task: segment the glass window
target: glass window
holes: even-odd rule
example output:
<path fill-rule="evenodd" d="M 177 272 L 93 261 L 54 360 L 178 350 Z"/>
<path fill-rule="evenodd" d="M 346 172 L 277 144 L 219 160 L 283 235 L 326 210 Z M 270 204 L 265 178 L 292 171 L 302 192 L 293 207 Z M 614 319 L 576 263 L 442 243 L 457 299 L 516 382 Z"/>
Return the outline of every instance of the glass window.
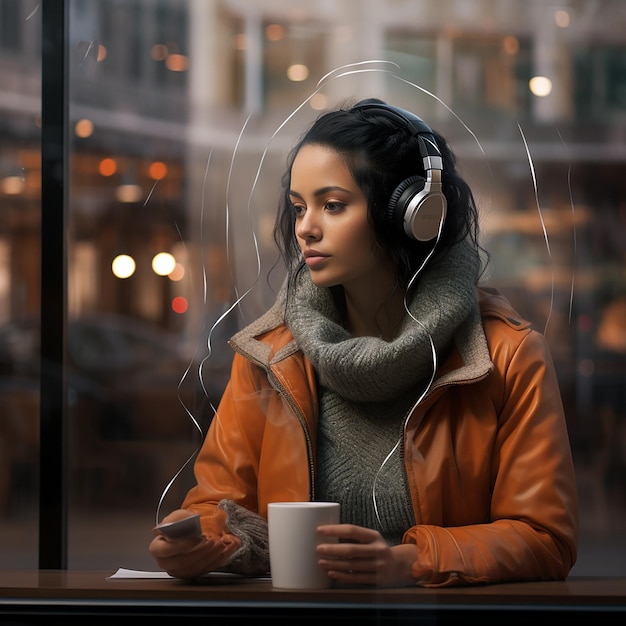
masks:
<path fill-rule="evenodd" d="M 573 49 L 573 60 L 576 77 L 576 102 L 578 113 L 581 117 L 601 120 L 605 115 L 618 115 L 623 112 L 626 105 L 626 88 L 624 51 L 623 46 L 608 45 L 597 42 L 583 48 Z"/>
<path fill-rule="evenodd" d="M 626 419 L 622 380 L 626 360 L 626 331 L 624 327 L 626 223 L 623 134 L 624 72 L 623 9 L 611 1 L 565 6 L 479 0 L 446 3 L 391 0 L 371 4 L 355 17 L 353 1 L 294 5 L 291 1 L 65 0 L 70 22 L 65 41 L 69 66 L 67 155 L 67 323 L 65 377 L 68 449 L 68 565 L 72 568 L 155 568 L 146 550 L 156 515 L 177 507 L 192 481 L 191 463 L 226 385 L 232 354 L 226 339 L 270 305 L 283 277 L 271 233 L 285 157 L 304 127 L 323 109 L 373 94 L 418 113 L 449 138 L 480 204 L 484 243 L 493 257 L 489 278 L 548 336 L 561 382 L 580 483 L 583 538 L 578 573 L 624 573 L 624 492 Z M 41 274 L 41 10 L 13 0 L 0 0 L 0 406 L 0 529 L 3 535 L 0 566 L 30 566 L 37 560 Z"/>

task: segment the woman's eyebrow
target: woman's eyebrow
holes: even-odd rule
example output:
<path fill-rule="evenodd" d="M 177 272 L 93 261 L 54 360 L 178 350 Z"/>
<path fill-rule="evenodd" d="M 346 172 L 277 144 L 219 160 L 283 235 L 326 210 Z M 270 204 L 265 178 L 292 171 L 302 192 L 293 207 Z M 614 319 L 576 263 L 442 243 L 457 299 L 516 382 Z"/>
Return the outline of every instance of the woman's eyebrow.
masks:
<path fill-rule="evenodd" d="M 340 186 L 327 186 L 314 191 L 313 195 L 318 197 L 327 193 L 335 191 L 340 191 L 346 193 L 352 193 L 349 189 L 344 188 Z M 290 190 L 290 195 L 295 196 L 299 198 L 302 198 L 301 194 L 294 190 Z"/>

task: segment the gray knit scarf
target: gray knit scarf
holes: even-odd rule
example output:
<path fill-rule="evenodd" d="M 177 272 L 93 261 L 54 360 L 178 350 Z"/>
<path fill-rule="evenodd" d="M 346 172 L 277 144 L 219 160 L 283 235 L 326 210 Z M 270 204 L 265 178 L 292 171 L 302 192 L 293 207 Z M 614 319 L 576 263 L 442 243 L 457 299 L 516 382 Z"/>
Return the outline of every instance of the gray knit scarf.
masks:
<path fill-rule="evenodd" d="M 478 255 L 464 243 L 460 243 L 435 264 L 426 267 L 419 278 L 408 307 L 411 315 L 406 315 L 397 337 L 389 342 L 376 337 L 352 337 L 344 327 L 330 291 L 313 285 L 308 270 L 300 271 L 291 283 L 287 302 L 286 321 L 302 351 L 312 363 L 319 377 L 320 384 L 334 390 L 345 399 L 356 401 L 384 401 L 392 399 L 430 377 L 433 366 L 430 336 L 439 355 L 449 346 L 455 331 L 478 307 L 476 289 L 479 265 Z"/>

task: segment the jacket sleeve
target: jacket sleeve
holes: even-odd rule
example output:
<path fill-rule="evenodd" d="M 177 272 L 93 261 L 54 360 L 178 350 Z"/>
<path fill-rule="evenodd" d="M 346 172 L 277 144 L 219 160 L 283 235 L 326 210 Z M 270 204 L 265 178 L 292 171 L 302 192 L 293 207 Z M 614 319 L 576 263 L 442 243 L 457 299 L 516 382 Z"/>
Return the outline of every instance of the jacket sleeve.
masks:
<path fill-rule="evenodd" d="M 515 581 L 565 579 L 576 560 L 578 539 L 578 507 L 575 475 L 564 413 L 553 363 L 544 336 L 531 330 L 514 350 L 504 345 L 501 354 L 495 354 L 497 385 L 500 394 L 498 423 L 491 458 L 491 500 L 489 520 L 485 523 L 455 527 L 446 527 L 425 524 L 413 527 L 404 536 L 403 543 L 415 543 L 417 553 L 413 571 L 416 583 L 425 586 L 445 586 Z"/>
<path fill-rule="evenodd" d="M 235 353 L 231 370 L 231 376 L 206 435 L 194 465 L 195 485 L 188 493 L 182 507 L 201 514 L 201 523 L 204 532 L 220 535 L 229 531 L 227 507 L 217 505 L 222 501 L 230 501 L 251 511 L 258 511 L 257 492 L 257 476 L 261 445 L 269 398 L 276 393 L 269 386 L 265 372 Z"/>

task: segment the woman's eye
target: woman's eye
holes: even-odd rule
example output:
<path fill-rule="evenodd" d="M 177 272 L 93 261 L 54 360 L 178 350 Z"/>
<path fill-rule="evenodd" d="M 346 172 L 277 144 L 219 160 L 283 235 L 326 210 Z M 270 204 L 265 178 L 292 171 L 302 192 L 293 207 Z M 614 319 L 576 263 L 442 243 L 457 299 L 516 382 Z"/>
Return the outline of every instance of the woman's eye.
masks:
<path fill-rule="evenodd" d="M 305 207 L 301 205 L 292 204 L 292 209 L 295 215 L 298 216 L 303 215 L 305 211 Z"/>
<path fill-rule="evenodd" d="M 347 206 L 343 203 L 339 202 L 327 202 L 325 206 L 326 210 L 330 211 L 331 212 L 336 212 L 341 210 Z"/>

